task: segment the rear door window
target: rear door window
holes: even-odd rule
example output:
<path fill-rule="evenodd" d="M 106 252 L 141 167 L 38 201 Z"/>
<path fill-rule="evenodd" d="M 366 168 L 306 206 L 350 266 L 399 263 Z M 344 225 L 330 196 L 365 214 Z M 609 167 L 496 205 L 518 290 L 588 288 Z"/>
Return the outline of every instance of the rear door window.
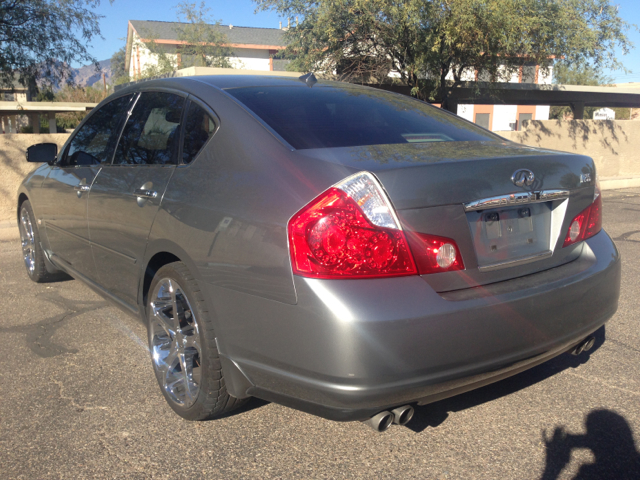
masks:
<path fill-rule="evenodd" d="M 70 166 L 85 165 L 95 165 L 103 163 L 110 163 L 121 122 L 133 96 L 127 95 L 116 99 L 104 105 L 90 116 L 75 134 L 67 148 L 64 164 Z"/>
<path fill-rule="evenodd" d="M 185 99 L 179 95 L 163 92 L 143 92 L 137 102 L 131 115 L 128 119 L 117 147 L 113 165 L 167 165 L 176 163 L 179 142 L 181 117 Z"/>
<path fill-rule="evenodd" d="M 199 105 L 192 101 L 189 106 L 186 117 L 184 139 L 182 151 L 182 163 L 189 164 L 197 155 L 208 140 L 214 133 L 216 126 L 211 116 Z"/>

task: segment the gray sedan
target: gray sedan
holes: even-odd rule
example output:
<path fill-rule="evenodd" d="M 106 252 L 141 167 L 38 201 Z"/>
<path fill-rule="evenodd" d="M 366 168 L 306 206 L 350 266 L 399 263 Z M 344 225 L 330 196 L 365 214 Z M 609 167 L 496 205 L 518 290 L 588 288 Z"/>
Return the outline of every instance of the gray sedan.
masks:
<path fill-rule="evenodd" d="M 379 431 L 410 421 L 414 408 L 494 382 L 569 351 L 577 354 L 594 346 L 593 334 L 616 312 L 620 286 L 620 255 L 602 226 L 602 202 L 592 158 L 517 145 L 460 118 L 412 98 L 360 86 L 316 80 L 313 76 L 293 78 L 232 75 L 154 80 L 126 87 L 104 100 L 76 129 L 59 153 L 54 143 L 29 147 L 27 160 L 42 163 L 21 184 L 17 209 L 27 273 L 36 283 L 74 276 L 148 325 L 151 362 L 164 397 L 175 412 L 188 420 L 202 420 L 225 414 L 253 396 L 339 421 L 363 420 Z"/>

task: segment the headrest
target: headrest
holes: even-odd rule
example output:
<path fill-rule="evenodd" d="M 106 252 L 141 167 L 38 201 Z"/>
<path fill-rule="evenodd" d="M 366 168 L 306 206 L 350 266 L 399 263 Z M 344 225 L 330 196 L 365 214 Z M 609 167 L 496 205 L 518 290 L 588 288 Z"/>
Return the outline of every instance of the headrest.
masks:
<path fill-rule="evenodd" d="M 170 123 L 180 123 L 181 115 L 181 110 L 177 109 L 171 109 L 166 113 L 165 118 L 165 120 Z"/>

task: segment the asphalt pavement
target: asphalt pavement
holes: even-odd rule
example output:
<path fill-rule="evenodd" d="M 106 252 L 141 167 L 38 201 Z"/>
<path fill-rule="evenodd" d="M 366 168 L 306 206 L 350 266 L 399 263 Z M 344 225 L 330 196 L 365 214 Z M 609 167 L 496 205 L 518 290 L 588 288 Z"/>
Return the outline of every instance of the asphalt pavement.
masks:
<path fill-rule="evenodd" d="M 471 479 L 640 478 L 640 188 L 604 192 L 604 225 L 622 253 L 622 292 L 618 312 L 599 333 L 595 349 L 577 358 L 567 354 L 507 380 L 438 403 L 417 408 L 414 419 L 405 427 L 394 426 L 381 435 L 361 423 L 338 423 L 254 399 L 237 412 L 217 420 L 196 423 L 182 420 L 165 404 L 152 371 L 146 347 L 145 326 L 108 303 L 78 280 L 36 285 L 27 278 L 14 228 L 0 228 L 0 477 L 32 479 L 59 478 L 221 478 L 368 478 Z"/>

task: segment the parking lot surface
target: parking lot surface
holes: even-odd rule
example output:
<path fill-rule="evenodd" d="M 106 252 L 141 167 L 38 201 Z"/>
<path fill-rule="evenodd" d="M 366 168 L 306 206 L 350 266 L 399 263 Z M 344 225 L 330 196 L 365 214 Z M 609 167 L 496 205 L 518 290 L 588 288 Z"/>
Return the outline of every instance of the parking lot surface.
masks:
<path fill-rule="evenodd" d="M 333 478 L 448 478 L 471 479 L 640 478 L 640 188 L 604 192 L 604 225 L 622 253 L 622 291 L 618 312 L 599 334 L 594 350 L 575 358 L 568 353 L 522 374 L 478 390 L 416 409 L 415 418 L 405 427 L 394 426 L 380 435 L 362 423 L 337 423 L 255 399 L 228 417 L 200 423 L 187 422 L 174 414 L 163 399 L 154 376 L 146 347 L 145 325 L 121 312 L 77 280 L 36 285 L 26 277 L 18 239 L 6 228 L 0 239 L 0 473 L 1 478 Z"/>

